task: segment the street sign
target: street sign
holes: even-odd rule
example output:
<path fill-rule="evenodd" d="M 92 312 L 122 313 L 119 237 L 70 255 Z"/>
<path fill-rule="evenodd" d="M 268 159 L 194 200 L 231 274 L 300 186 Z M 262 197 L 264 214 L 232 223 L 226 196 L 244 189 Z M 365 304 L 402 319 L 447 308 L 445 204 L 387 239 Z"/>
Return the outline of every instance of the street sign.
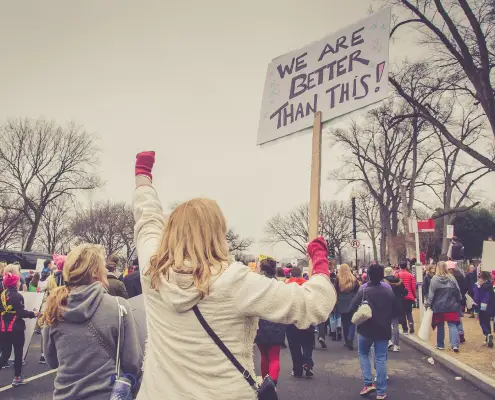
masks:
<path fill-rule="evenodd" d="M 360 241 L 356 239 L 354 239 L 350 241 L 351 247 L 355 249 L 360 248 Z"/>

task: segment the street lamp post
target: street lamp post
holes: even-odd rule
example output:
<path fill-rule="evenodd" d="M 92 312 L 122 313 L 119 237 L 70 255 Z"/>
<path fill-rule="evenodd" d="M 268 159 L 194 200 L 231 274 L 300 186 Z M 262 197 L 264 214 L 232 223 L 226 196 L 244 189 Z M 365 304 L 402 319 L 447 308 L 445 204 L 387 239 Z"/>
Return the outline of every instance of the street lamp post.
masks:
<path fill-rule="evenodd" d="M 371 264 L 371 248 L 372 247 L 368 246 L 368 250 L 369 264 Z"/>
<path fill-rule="evenodd" d="M 366 246 L 367 245 L 363 244 L 363 265 L 366 264 Z"/>
<path fill-rule="evenodd" d="M 353 239 L 356 240 L 357 238 L 356 214 L 356 195 L 354 191 L 354 189 L 351 194 L 351 202 L 352 212 L 353 232 Z M 358 267 L 358 250 L 356 247 L 355 252 L 355 260 L 356 270 Z"/>

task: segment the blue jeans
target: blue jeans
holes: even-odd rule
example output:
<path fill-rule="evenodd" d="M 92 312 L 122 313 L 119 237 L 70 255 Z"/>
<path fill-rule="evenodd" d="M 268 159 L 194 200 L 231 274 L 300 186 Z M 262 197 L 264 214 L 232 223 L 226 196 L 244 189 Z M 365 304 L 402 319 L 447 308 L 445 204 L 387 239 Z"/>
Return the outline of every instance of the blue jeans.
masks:
<path fill-rule="evenodd" d="M 464 314 L 461 309 L 459 312 L 460 322 L 460 324 L 458 326 L 458 332 L 460 333 L 464 333 L 463 325 L 462 320 L 462 318 Z"/>
<path fill-rule="evenodd" d="M 331 332 L 336 332 L 337 330 L 337 328 L 341 328 L 342 326 L 341 318 L 341 314 L 337 311 L 330 313 L 330 328 Z"/>
<path fill-rule="evenodd" d="M 457 347 L 458 349 L 460 340 L 458 326 L 457 322 L 447 322 L 449 330 L 449 337 L 450 343 L 452 348 Z M 445 336 L 445 325 L 446 324 L 442 323 L 437 326 L 437 346 L 441 348 L 445 348 L 444 340 Z"/>
<path fill-rule="evenodd" d="M 373 377 L 370 356 L 370 350 L 372 345 L 374 345 L 374 361 L 376 372 L 376 385 L 377 395 L 383 395 L 386 393 L 387 385 L 387 367 L 388 345 L 388 340 L 375 340 L 367 338 L 361 335 L 358 335 L 358 354 L 364 382 L 365 386 L 371 386 L 373 383 Z"/>

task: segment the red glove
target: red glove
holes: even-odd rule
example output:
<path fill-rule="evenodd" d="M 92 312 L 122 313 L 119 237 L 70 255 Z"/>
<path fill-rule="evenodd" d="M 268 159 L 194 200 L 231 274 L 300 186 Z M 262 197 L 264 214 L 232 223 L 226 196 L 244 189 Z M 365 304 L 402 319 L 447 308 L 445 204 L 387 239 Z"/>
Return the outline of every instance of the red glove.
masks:
<path fill-rule="evenodd" d="M 328 250 L 326 241 L 323 237 L 319 237 L 315 239 L 308 245 L 307 252 L 312 261 L 312 274 L 324 274 L 328 276 L 330 275 L 328 259 Z"/>
<path fill-rule="evenodd" d="M 148 151 L 146 152 L 142 152 L 136 155 L 135 174 L 136 176 L 141 175 L 147 176 L 152 181 L 152 170 L 154 165 L 155 159 L 155 151 Z"/>

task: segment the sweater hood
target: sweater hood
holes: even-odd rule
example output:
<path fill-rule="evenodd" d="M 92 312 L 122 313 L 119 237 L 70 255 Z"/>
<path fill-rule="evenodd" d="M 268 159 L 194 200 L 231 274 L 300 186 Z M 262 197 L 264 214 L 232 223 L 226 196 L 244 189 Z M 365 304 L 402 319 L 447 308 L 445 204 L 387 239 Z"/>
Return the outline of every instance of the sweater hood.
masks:
<path fill-rule="evenodd" d="M 161 277 L 160 295 L 170 301 L 176 312 L 182 313 L 191 310 L 201 299 L 201 295 L 194 283 L 193 275 L 190 273 L 180 273 L 170 268 L 167 274 Z M 225 268 L 222 273 L 212 275 L 210 279 L 210 286 L 225 272 Z"/>
<path fill-rule="evenodd" d="M 444 284 L 444 285 L 449 283 L 451 281 L 456 279 L 452 276 L 441 276 L 435 275 L 435 277 L 440 283 Z"/>
<path fill-rule="evenodd" d="M 106 292 L 106 291 L 101 282 L 95 282 L 91 285 L 76 287 L 69 295 L 65 313 L 64 314 L 64 319 L 76 323 L 80 323 L 89 320 L 98 308 Z"/>
<path fill-rule="evenodd" d="M 384 279 L 393 287 L 397 287 L 403 284 L 402 280 L 399 278 L 392 276 L 388 276 Z"/>
<path fill-rule="evenodd" d="M 308 282 L 303 277 L 300 277 L 296 278 L 292 278 L 288 279 L 286 283 L 288 284 L 293 283 L 297 283 L 298 285 L 302 285 L 306 282 Z"/>

